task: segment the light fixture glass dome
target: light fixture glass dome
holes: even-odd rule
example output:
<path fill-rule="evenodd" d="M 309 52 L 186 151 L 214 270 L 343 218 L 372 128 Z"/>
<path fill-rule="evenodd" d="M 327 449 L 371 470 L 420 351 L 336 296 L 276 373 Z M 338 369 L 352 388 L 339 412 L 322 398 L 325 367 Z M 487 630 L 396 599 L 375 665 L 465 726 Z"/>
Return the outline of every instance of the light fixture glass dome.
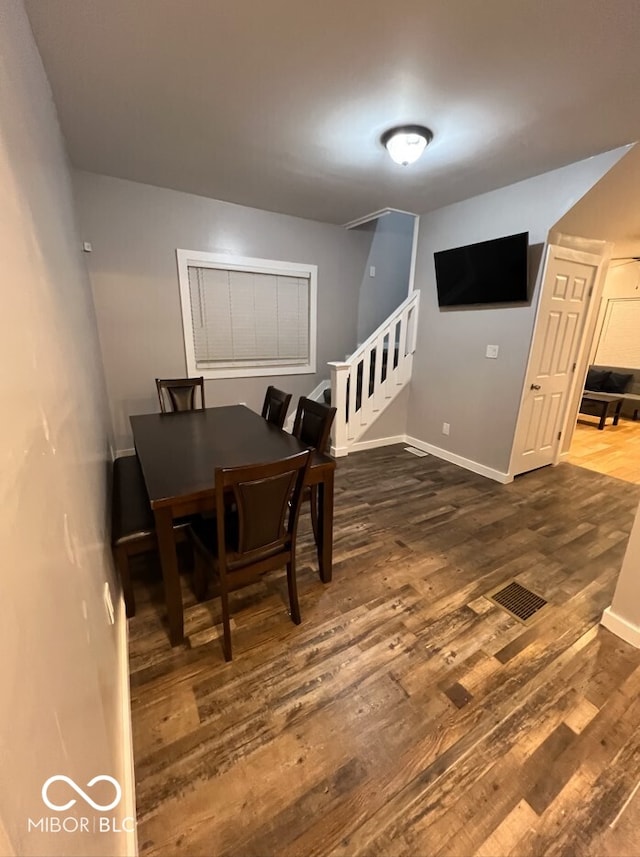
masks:
<path fill-rule="evenodd" d="M 427 127 L 416 125 L 410 125 L 390 129 L 381 136 L 381 142 L 386 148 L 390 156 L 395 163 L 405 166 L 416 162 L 433 138 L 432 132 Z"/>

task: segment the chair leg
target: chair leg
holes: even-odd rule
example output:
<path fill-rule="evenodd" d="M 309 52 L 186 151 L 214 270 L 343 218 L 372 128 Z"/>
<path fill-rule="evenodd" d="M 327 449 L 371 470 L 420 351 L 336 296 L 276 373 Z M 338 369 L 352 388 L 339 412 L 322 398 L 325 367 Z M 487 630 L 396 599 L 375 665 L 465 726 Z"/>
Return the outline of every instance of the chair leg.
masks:
<path fill-rule="evenodd" d="M 193 579 L 194 591 L 197 600 L 201 602 L 205 600 L 207 595 L 208 585 L 207 563 L 204 558 L 198 550 L 194 550 L 194 575 Z"/>
<path fill-rule="evenodd" d="M 223 583 L 221 578 L 220 587 L 220 592 L 222 612 L 223 628 L 223 648 L 225 661 L 232 661 L 232 651 L 229 606 L 228 595 L 226 583 Z"/>
<path fill-rule="evenodd" d="M 135 599 L 131 580 L 129 564 L 129 558 L 126 549 L 121 546 L 115 550 L 115 559 L 122 585 L 125 604 L 126 616 L 128 618 L 134 617 L 136 612 Z"/>
<path fill-rule="evenodd" d="M 293 622 L 298 625 L 301 623 L 301 618 L 297 590 L 297 585 L 295 565 L 293 560 L 287 564 L 287 578 L 291 617 Z"/>
<path fill-rule="evenodd" d="M 311 520 L 315 543 L 318 545 L 318 485 L 313 485 L 310 490 L 310 506 Z"/>

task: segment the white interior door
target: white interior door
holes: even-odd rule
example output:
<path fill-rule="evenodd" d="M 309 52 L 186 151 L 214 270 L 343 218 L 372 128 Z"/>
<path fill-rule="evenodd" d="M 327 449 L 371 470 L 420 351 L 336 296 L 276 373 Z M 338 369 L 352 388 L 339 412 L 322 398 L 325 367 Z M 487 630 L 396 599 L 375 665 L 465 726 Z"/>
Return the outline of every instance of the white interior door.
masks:
<path fill-rule="evenodd" d="M 512 476 L 556 462 L 560 446 L 560 435 L 575 377 L 575 369 L 582 342 L 589 305 L 597 275 L 604 259 L 600 256 L 550 244 L 548 250 L 524 391 L 517 426 L 511 468 Z"/>

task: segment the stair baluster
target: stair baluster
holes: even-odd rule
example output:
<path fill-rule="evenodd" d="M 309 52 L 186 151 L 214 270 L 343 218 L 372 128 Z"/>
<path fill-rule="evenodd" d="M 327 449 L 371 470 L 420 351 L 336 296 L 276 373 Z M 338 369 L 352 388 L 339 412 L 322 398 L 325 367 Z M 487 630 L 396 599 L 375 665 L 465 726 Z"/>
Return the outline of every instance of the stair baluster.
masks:
<path fill-rule="evenodd" d="M 329 363 L 331 374 L 331 400 L 338 408 L 334 424 L 332 438 L 332 455 L 344 456 L 411 378 L 412 360 L 416 344 L 417 317 L 419 306 L 419 291 L 414 291 L 346 361 Z"/>

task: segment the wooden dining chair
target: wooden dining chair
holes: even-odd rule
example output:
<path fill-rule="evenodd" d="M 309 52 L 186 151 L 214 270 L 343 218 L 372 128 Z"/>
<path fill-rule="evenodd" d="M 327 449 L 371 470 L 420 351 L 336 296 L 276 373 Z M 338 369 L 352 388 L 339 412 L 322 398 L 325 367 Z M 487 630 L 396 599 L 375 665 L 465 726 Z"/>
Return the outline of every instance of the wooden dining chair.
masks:
<path fill-rule="evenodd" d="M 204 376 L 192 378 L 162 379 L 156 378 L 156 384 L 161 411 L 166 414 L 168 405 L 168 411 L 188 411 L 196 409 L 196 390 L 200 390 L 200 407 L 205 409 L 204 382 Z"/>
<path fill-rule="evenodd" d="M 329 445 L 330 434 L 337 408 L 304 397 L 299 397 L 292 433 L 296 437 L 302 442 L 312 447 L 322 454 L 326 453 Z"/>
<path fill-rule="evenodd" d="M 321 453 L 326 454 L 329 446 L 331 430 L 337 408 L 305 397 L 299 397 L 292 433 L 298 439 Z M 310 502 L 311 518 L 315 542 L 318 546 L 318 485 L 305 488 L 302 499 Z"/>
<path fill-rule="evenodd" d="M 298 625 L 301 620 L 297 591 L 295 556 L 297 526 L 305 476 L 311 455 L 311 451 L 303 451 L 287 458 L 265 464 L 215 469 L 216 520 L 202 518 L 192 523 L 190 531 L 194 545 L 195 563 L 194 584 L 197 598 L 202 601 L 206 596 L 208 580 L 213 575 L 218 581 L 223 623 L 223 648 L 225 660 L 232 660 L 229 601 L 229 592 L 255 582 L 258 576 L 286 565 L 291 620 Z M 234 502 L 228 503 L 228 496 L 233 496 Z"/>
<path fill-rule="evenodd" d="M 269 386 L 266 392 L 261 415 L 269 422 L 281 429 L 283 428 L 292 395 L 282 391 L 273 386 Z"/>

